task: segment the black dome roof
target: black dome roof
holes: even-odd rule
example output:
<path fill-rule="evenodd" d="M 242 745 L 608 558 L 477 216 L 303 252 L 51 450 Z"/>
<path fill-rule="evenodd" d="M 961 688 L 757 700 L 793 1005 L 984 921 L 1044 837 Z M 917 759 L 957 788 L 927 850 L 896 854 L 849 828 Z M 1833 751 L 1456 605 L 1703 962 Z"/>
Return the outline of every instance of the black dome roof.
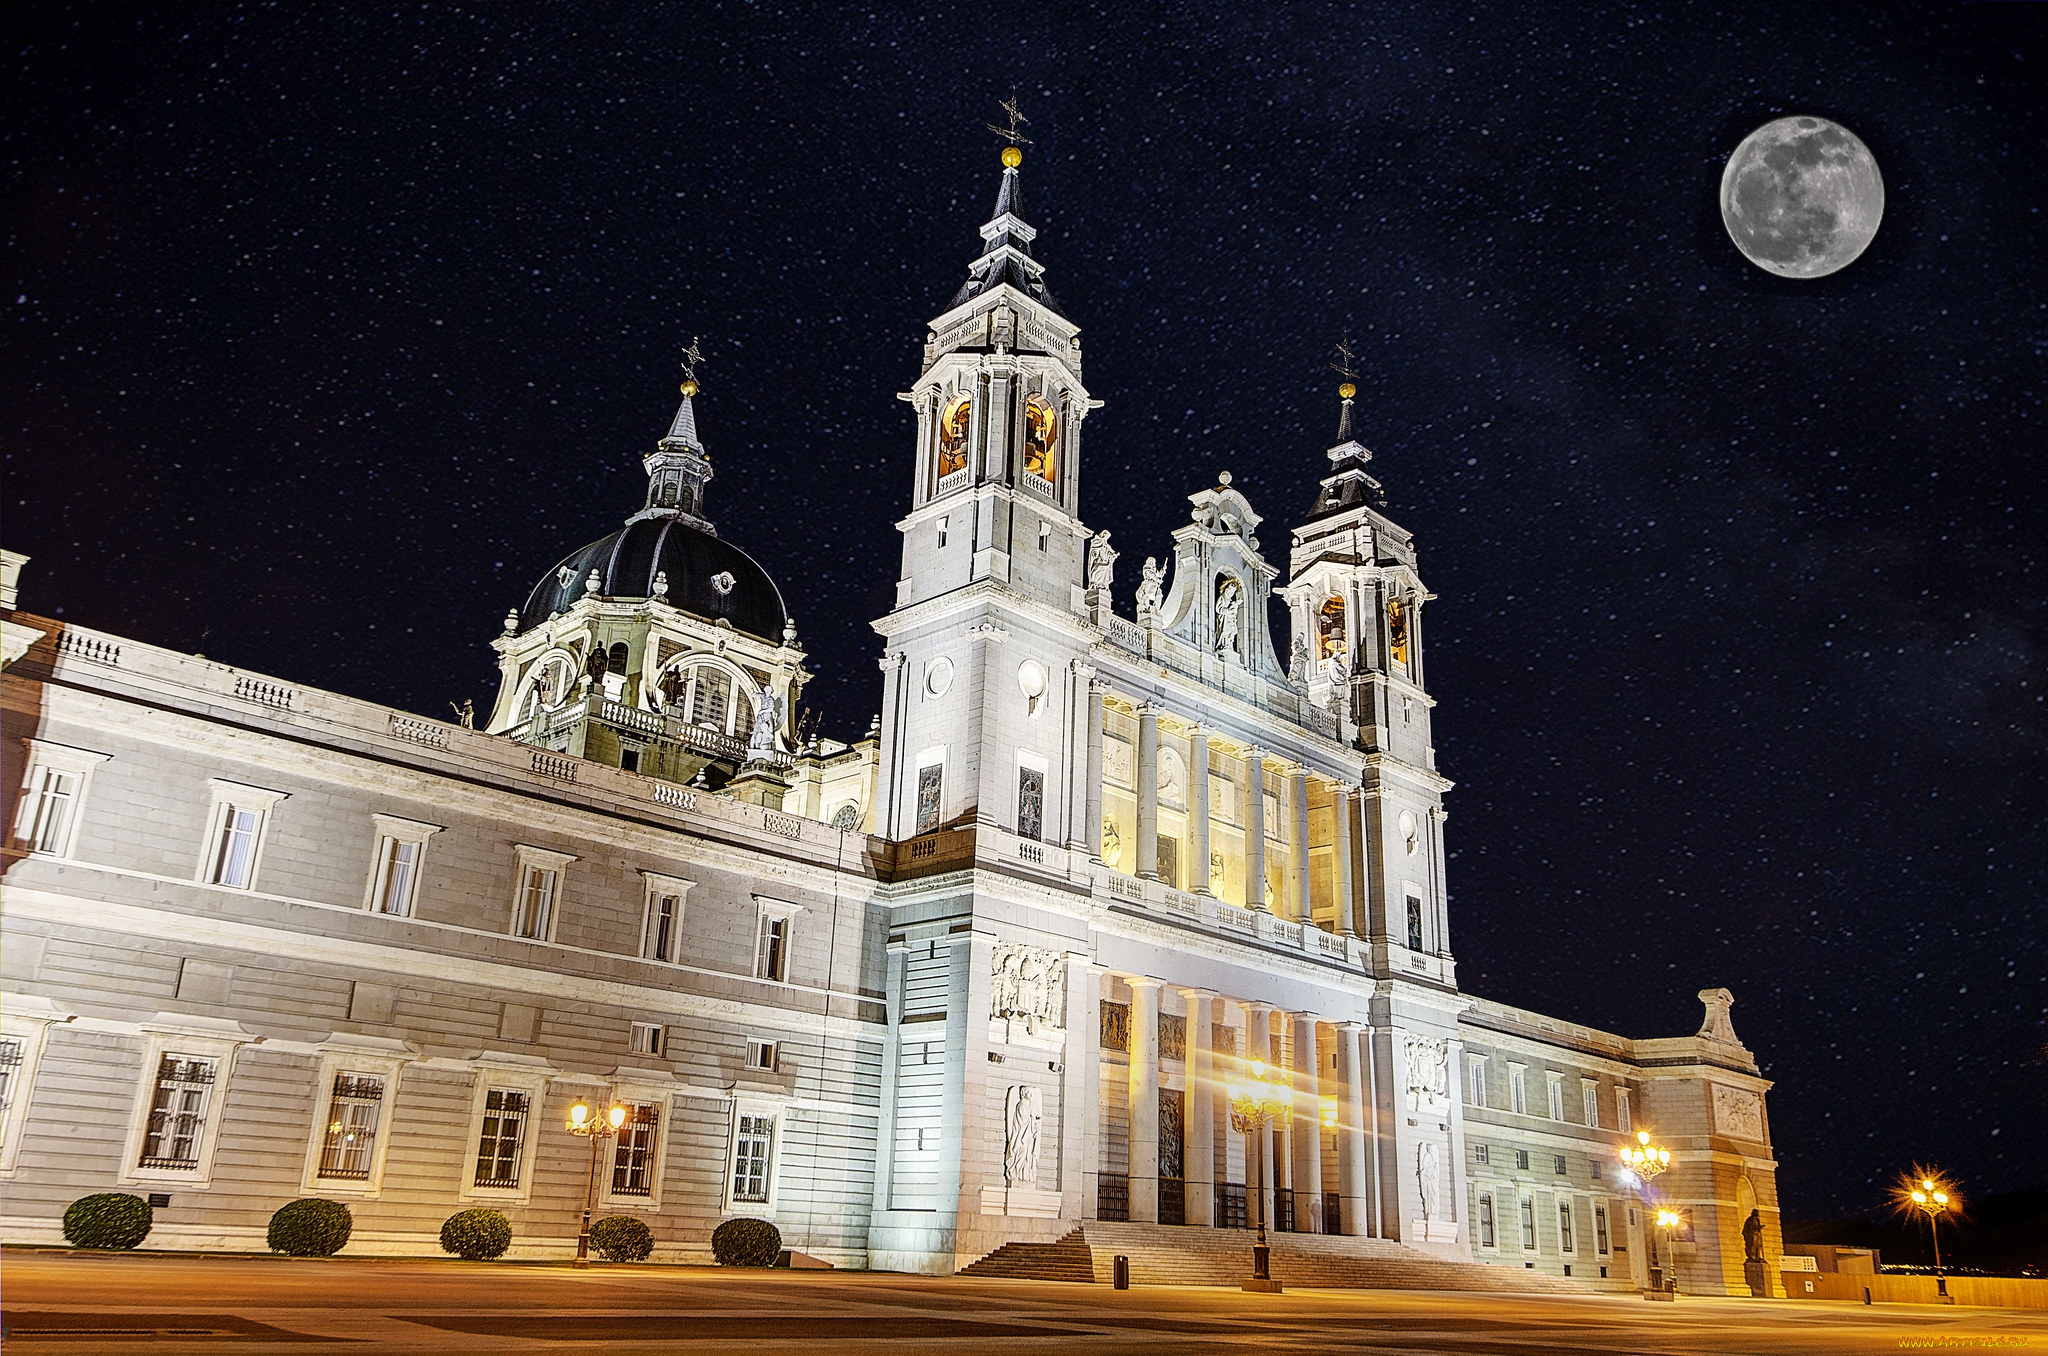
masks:
<path fill-rule="evenodd" d="M 585 595 L 587 578 L 594 569 L 600 578 L 600 596 L 644 599 L 654 595 L 653 580 L 658 571 L 667 575 L 667 602 L 685 611 L 712 620 L 724 619 L 739 631 L 780 644 L 787 616 L 778 590 L 761 566 L 742 550 L 671 516 L 642 518 L 568 556 L 534 587 L 521 613 L 521 631 L 539 624 Z M 714 581 L 729 575 L 730 587 L 723 592 Z"/>

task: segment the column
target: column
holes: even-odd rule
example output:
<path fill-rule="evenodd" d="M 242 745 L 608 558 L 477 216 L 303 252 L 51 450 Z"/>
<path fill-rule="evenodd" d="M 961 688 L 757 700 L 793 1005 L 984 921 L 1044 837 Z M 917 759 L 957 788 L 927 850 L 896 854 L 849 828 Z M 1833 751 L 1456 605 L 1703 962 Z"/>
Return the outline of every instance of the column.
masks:
<path fill-rule="evenodd" d="M 1197 725 L 1190 730 L 1190 764 L 1188 785 L 1190 838 L 1188 878 L 1197 894 L 1212 895 L 1210 817 L 1211 803 L 1208 744 L 1208 733 L 1204 727 Z"/>
<path fill-rule="evenodd" d="M 1248 802 L 1245 816 L 1246 836 L 1244 907 L 1265 912 L 1265 881 L 1266 877 L 1265 844 L 1264 751 L 1255 747 L 1247 750 L 1246 794 Z M 1251 1057 L 1264 1058 L 1263 1053 L 1256 1053 Z"/>
<path fill-rule="evenodd" d="M 1186 1224 L 1203 1228 L 1213 1224 L 1215 1142 L 1214 1092 L 1217 1080 L 1212 1037 L 1212 994 L 1204 989 L 1186 988 L 1181 991 L 1186 1003 L 1186 1080 L 1183 1165 L 1187 1192 Z"/>
<path fill-rule="evenodd" d="M 1354 880 L 1351 827 L 1352 799 L 1349 789 L 1337 784 L 1332 790 L 1334 831 L 1333 844 L 1335 867 L 1333 886 L 1336 910 L 1334 929 L 1337 933 L 1360 937 L 1365 936 L 1364 921 L 1359 915 Z"/>
<path fill-rule="evenodd" d="M 1296 920 L 1313 926 L 1310 868 L 1308 792 L 1309 778 L 1306 769 L 1295 769 L 1290 780 L 1290 790 L 1292 829 L 1292 867 L 1291 890 Z"/>
<path fill-rule="evenodd" d="M 1359 1046 L 1361 1024 L 1354 1022 L 1337 1023 L 1336 1058 L 1336 1078 L 1340 1102 L 1338 1154 L 1338 1188 L 1341 1197 L 1342 1227 L 1346 1236 L 1366 1236 L 1368 1216 L 1364 1089 Z"/>
<path fill-rule="evenodd" d="M 1097 1169 L 1099 1164 L 1100 1086 L 1098 972 L 1082 951 L 1066 953 L 1066 1038 L 1062 1056 L 1061 1217 L 1068 1220 L 1093 1218 Z"/>
<path fill-rule="evenodd" d="M 1160 708 L 1149 703 L 1138 706 L 1139 725 L 1136 778 L 1137 816 L 1135 874 L 1150 879 L 1157 879 L 1158 773 L 1158 717 Z"/>
<path fill-rule="evenodd" d="M 1103 811 L 1103 746 L 1105 718 L 1104 697 L 1108 686 L 1100 680 L 1090 680 L 1087 707 L 1087 738 L 1086 747 L 1087 769 L 1085 788 L 1086 822 L 1086 850 L 1090 860 L 1099 863 L 1101 858 Z"/>
<path fill-rule="evenodd" d="M 1160 980 L 1136 976 L 1127 978 L 1133 993 L 1129 1058 L 1129 1184 L 1130 1218 L 1132 1222 L 1156 1222 L 1158 1181 L 1158 1041 Z"/>
<path fill-rule="evenodd" d="M 1321 1208 L 1321 1111 L 1317 1025 L 1314 1015 L 1298 1013 L 1293 1015 L 1292 1070 L 1295 1090 L 1290 1143 L 1297 1232 L 1322 1233 Z"/>
<path fill-rule="evenodd" d="M 1258 1154 L 1258 1178 L 1262 1186 L 1262 1202 L 1246 1201 L 1251 1223 L 1255 1226 L 1262 1217 L 1269 1231 L 1274 1227 L 1274 1191 L 1278 1183 L 1275 1171 L 1273 1129 L 1270 1122 L 1256 1133 L 1247 1147 L 1247 1190 L 1250 1190 L 1252 1167 L 1249 1155 Z M 1269 1063 L 1267 1079 L 1275 1079 L 1280 1071 L 1270 1069 L 1270 1021 L 1273 1009 L 1266 1004 L 1248 1003 L 1246 1007 L 1247 1021 L 1247 1044 L 1245 1060 L 1248 1070 L 1253 1060 Z"/>

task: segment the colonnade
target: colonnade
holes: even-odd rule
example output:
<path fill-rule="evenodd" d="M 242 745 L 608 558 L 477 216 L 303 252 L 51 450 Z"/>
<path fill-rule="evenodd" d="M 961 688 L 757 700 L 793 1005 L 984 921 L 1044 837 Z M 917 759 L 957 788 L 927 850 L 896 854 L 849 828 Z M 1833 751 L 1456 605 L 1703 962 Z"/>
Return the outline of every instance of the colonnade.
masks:
<path fill-rule="evenodd" d="M 1259 1154 L 1263 1218 L 1275 1229 L 1277 1192 L 1291 1191 L 1294 1231 L 1374 1236 L 1382 1233 L 1371 1146 L 1381 1134 L 1370 1029 L 1362 1022 L 1330 1020 L 1140 975 L 1116 975 L 1089 965 L 1076 977 L 1085 985 L 1084 1010 L 1097 1016 L 1085 1032 L 1086 1057 L 1098 1080 L 1116 1064 L 1105 1060 L 1105 1022 L 1101 1016 L 1116 980 L 1128 988 L 1127 1141 L 1126 1172 L 1118 1175 L 1106 1169 L 1108 1118 L 1092 1099 L 1083 1127 L 1084 1218 L 1104 1218 L 1105 1182 L 1121 1175 L 1127 1218 L 1135 1222 L 1180 1222 L 1190 1226 L 1220 1226 L 1218 1182 L 1240 1187 L 1252 1180 L 1241 1154 Z M 1170 1073 L 1161 1060 L 1161 1018 L 1171 992 L 1184 1012 L 1185 1042 L 1178 1090 L 1183 1098 L 1180 1178 L 1162 1174 L 1161 1101 Z M 1229 1129 L 1228 1086 L 1244 1079 L 1252 1060 L 1267 1062 L 1266 1079 L 1291 1090 L 1283 1113 L 1249 1139 Z M 1213 1039 L 1217 1026 L 1242 1035 L 1242 1049 L 1217 1050 Z M 1338 1196 L 1338 1220 L 1326 1221 L 1325 1197 Z M 1326 1167 L 1326 1136 L 1334 1143 L 1334 1180 Z M 1184 1191 L 1184 1210 L 1174 1212 L 1170 1192 Z"/>
<path fill-rule="evenodd" d="M 1246 745 L 1229 750 L 1245 763 L 1243 879 L 1232 903 L 1315 925 L 1312 849 L 1309 805 L 1312 785 L 1329 796 L 1332 815 L 1329 931 L 1367 938 L 1370 932 L 1363 887 L 1354 863 L 1354 837 L 1359 801 L 1357 789 L 1298 765 L 1287 764 L 1267 749 Z M 1161 879 L 1159 791 L 1162 707 L 1149 702 L 1128 701 L 1137 725 L 1132 777 L 1135 807 L 1128 860 L 1119 845 L 1115 868 L 1145 879 Z M 1185 802 L 1188 890 L 1201 895 L 1217 895 L 1212 867 L 1211 729 L 1190 721 L 1184 728 L 1189 747 Z M 1085 832 L 1087 852 L 1100 861 L 1104 850 L 1105 730 L 1113 691 L 1108 682 L 1091 680 L 1088 713 Z M 1285 831 L 1268 839 L 1266 786 L 1270 777 L 1285 778 Z M 1284 887 L 1274 890 L 1270 910 L 1267 897 L 1269 841 L 1287 854 Z"/>

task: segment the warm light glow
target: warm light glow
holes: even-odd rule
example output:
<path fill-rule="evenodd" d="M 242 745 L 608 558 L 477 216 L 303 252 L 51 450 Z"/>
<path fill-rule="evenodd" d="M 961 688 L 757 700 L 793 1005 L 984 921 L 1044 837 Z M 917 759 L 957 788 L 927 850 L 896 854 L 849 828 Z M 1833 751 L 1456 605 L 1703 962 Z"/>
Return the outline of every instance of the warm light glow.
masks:
<path fill-rule="evenodd" d="M 616 1130 L 623 1125 L 628 1113 L 626 1107 L 615 1105 L 609 1109 L 608 1117 L 611 1127 Z"/>
<path fill-rule="evenodd" d="M 1264 1061 L 1255 1059 L 1251 1065 L 1251 1076 L 1256 1081 L 1264 1081 L 1266 1074 L 1266 1065 Z"/>
<path fill-rule="evenodd" d="M 1657 1212 L 1656 1221 L 1659 1228 L 1669 1228 L 1677 1226 L 1680 1221 L 1680 1217 L 1675 1211 L 1661 1209 Z"/>
<path fill-rule="evenodd" d="M 1321 1098 L 1321 1123 L 1324 1129 L 1335 1129 L 1339 1122 L 1339 1107 L 1337 1098 L 1333 1096 Z"/>
<path fill-rule="evenodd" d="M 1234 1083 L 1226 1085 L 1226 1096 L 1232 1102 L 1238 1102 L 1244 1100 L 1244 1090 L 1241 1084 Z"/>
<path fill-rule="evenodd" d="M 1637 1132 L 1637 1139 L 1640 1144 L 1647 1147 L 1650 1142 L 1650 1133 L 1646 1130 L 1641 1130 Z"/>
<path fill-rule="evenodd" d="M 1903 1173 L 1894 1181 L 1891 1191 L 1891 1204 L 1896 1212 L 1906 1216 L 1917 1211 L 1932 1216 L 1948 1213 L 1963 1214 L 1963 1201 L 1955 1181 L 1936 1168 L 1916 1163 L 1910 1173 Z"/>
<path fill-rule="evenodd" d="M 580 1129 L 590 1120 L 591 1108 L 586 1104 L 580 1101 L 571 1106 L 569 1112 L 571 1128 Z"/>

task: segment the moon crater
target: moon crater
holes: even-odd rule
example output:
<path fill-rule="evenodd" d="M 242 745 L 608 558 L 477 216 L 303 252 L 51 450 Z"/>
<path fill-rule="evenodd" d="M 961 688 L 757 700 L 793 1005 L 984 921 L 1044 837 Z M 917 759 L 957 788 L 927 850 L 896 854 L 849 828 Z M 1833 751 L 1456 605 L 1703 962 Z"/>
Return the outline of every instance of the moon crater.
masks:
<path fill-rule="evenodd" d="M 1828 119 L 1797 115 L 1772 121 L 1748 135 L 1727 162 L 1720 186 L 1720 206 L 1727 233 L 1746 257 L 1769 272 L 1792 278 L 1817 278 L 1840 270 L 1859 256 L 1873 239 L 1885 208 L 1883 183 L 1872 154 L 1854 134 Z"/>

